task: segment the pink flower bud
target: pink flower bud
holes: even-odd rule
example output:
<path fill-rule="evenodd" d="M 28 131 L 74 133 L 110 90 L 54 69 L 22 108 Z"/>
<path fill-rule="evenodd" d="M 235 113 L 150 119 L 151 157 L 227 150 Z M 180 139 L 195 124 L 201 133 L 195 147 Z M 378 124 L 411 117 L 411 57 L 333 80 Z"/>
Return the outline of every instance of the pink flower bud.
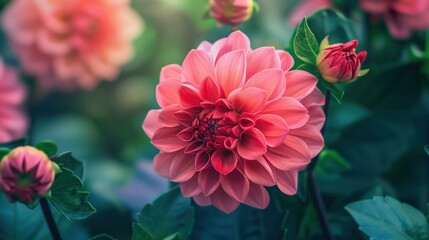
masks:
<path fill-rule="evenodd" d="M 210 15 L 215 19 L 216 19 L 219 24 L 226 24 L 237 25 L 248 20 L 251 16 L 254 3 L 253 0 L 210 0 Z"/>
<path fill-rule="evenodd" d="M 2 159 L 0 163 L 0 188 L 5 194 L 8 200 L 11 202 L 19 201 L 28 204 L 32 202 L 37 198 L 42 196 L 48 192 L 54 180 L 55 174 L 55 170 L 58 166 L 48 158 L 48 156 L 43 152 L 31 146 L 16 147 Z"/>
<path fill-rule="evenodd" d="M 335 44 L 329 45 L 328 38 L 327 36 L 322 42 L 320 46 L 320 52 L 317 57 L 317 66 L 323 78 L 327 81 L 331 83 L 344 82 L 349 82 L 355 80 L 358 76 L 362 76 L 366 74 L 369 70 L 360 70 L 362 62 L 365 60 L 367 53 L 365 50 L 356 54 L 356 48 L 358 44 L 358 40 L 354 40 L 344 44 Z"/>

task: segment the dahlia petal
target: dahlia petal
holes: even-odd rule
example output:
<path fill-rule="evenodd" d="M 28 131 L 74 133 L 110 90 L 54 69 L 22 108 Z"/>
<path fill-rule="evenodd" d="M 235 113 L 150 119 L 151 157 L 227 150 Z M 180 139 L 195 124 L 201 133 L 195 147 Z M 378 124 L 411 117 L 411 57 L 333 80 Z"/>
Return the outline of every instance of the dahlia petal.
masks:
<path fill-rule="evenodd" d="M 293 97 L 297 99 L 297 100 L 301 100 L 302 99 L 309 94 L 315 89 L 317 82 L 318 81 L 316 77 L 309 73 L 301 70 L 292 70 L 294 71 L 290 71 L 285 74 L 286 82 L 287 87 L 285 91 L 284 96 Z"/>
<path fill-rule="evenodd" d="M 392 3 L 392 8 L 401 13 L 411 15 L 420 13 L 427 9 L 426 6 L 428 5 L 427 1 L 421 0 L 398 0 L 393 2 Z"/>
<path fill-rule="evenodd" d="M 218 149 L 211 156 L 211 162 L 213 167 L 220 173 L 226 175 L 224 174 L 229 174 L 230 172 L 234 170 L 237 165 L 238 161 L 238 157 L 234 151 L 233 151 Z"/>
<path fill-rule="evenodd" d="M 199 106 L 202 101 L 202 100 L 199 95 L 197 90 L 192 87 L 193 86 L 187 85 L 183 85 L 179 87 L 179 98 L 181 106 L 188 108 Z"/>
<path fill-rule="evenodd" d="M 42 51 L 46 52 L 46 53 L 58 56 L 61 55 L 65 55 L 71 48 L 70 44 L 66 41 L 63 39 L 59 39 L 57 36 L 46 30 L 39 30 L 37 37 L 37 42 Z"/>
<path fill-rule="evenodd" d="M 305 167 L 310 161 L 310 151 L 306 143 L 302 140 L 296 137 L 292 136 L 288 136 L 284 143 L 274 148 L 269 148 L 265 155 L 265 159 L 276 168 L 281 170 L 288 171 L 292 170 L 301 169 Z"/>
<path fill-rule="evenodd" d="M 310 157 L 312 158 L 314 157 L 323 149 L 324 145 L 324 139 L 320 131 L 321 130 L 316 127 L 308 124 L 300 128 L 296 129 L 295 129 L 289 132 L 289 136 L 287 137 L 294 136 L 304 141 L 308 146 L 310 153 Z"/>
<path fill-rule="evenodd" d="M 264 114 L 257 119 L 255 127 L 260 130 L 265 137 L 268 146 L 273 147 L 280 145 L 285 139 L 287 134 L 289 130 L 288 126 L 285 120 L 281 117 L 277 115 L 269 114 Z"/>
<path fill-rule="evenodd" d="M 222 47 L 219 51 L 216 57 L 217 62 L 223 55 L 236 50 L 244 50 L 245 53 L 247 53 L 251 50 L 250 45 L 250 41 L 248 37 L 243 33 L 240 31 L 235 31 L 229 35 L 223 43 Z"/>
<path fill-rule="evenodd" d="M 315 106 L 319 107 L 324 105 L 325 103 L 325 96 L 321 93 L 319 89 L 315 88 L 311 93 L 301 100 L 300 99 L 301 104 L 307 108 L 309 108 Z"/>
<path fill-rule="evenodd" d="M 289 18 L 289 21 L 292 26 L 299 24 L 303 17 L 310 15 L 313 12 L 317 10 L 322 8 L 331 6 L 332 4 L 330 0 L 305 0 L 297 6 L 292 13 Z"/>
<path fill-rule="evenodd" d="M 266 104 L 267 100 L 267 95 L 266 91 L 259 88 L 253 87 L 249 87 L 239 91 L 235 92 L 231 94 L 231 98 L 232 106 L 235 111 L 239 113 L 257 113 L 261 112 L 264 108 Z"/>
<path fill-rule="evenodd" d="M 210 54 L 211 58 L 216 60 L 216 63 L 219 58 L 218 57 L 220 51 L 224 46 L 227 42 L 227 38 L 222 38 L 213 43 L 213 44 L 210 50 Z"/>
<path fill-rule="evenodd" d="M 259 88 L 265 90 L 267 94 L 267 101 L 271 100 L 276 99 L 282 96 L 285 90 L 286 86 L 286 81 L 284 77 L 283 71 L 280 69 L 266 69 L 261 71 L 260 71 L 253 75 L 245 84 L 244 89 L 251 87 Z"/>
<path fill-rule="evenodd" d="M 177 64 L 171 64 L 162 68 L 160 74 L 160 82 L 163 82 L 164 80 L 171 79 L 181 79 L 181 67 Z"/>
<path fill-rule="evenodd" d="M 205 52 L 209 54 L 210 54 L 210 51 L 212 47 L 212 44 L 210 42 L 206 41 L 203 41 L 198 45 L 197 50 L 200 50 Z"/>
<path fill-rule="evenodd" d="M 170 153 L 164 152 L 161 151 L 161 152 L 156 155 L 153 160 L 153 162 L 154 170 L 161 176 L 168 178 L 170 177 L 170 171 L 171 165 L 173 160 L 177 154 L 177 152 Z"/>
<path fill-rule="evenodd" d="M 360 0 L 359 2 L 361 6 L 364 10 L 374 14 L 382 14 L 388 11 L 390 6 L 390 5 L 389 1 L 383 0 L 379 1 L 369 0 Z"/>
<path fill-rule="evenodd" d="M 180 111 L 181 108 L 179 104 L 173 104 L 172 105 L 168 105 L 168 106 L 163 108 L 159 114 L 157 121 L 158 125 L 161 125 L 167 127 L 174 127 L 180 125 L 180 124 L 176 118 L 174 116 L 175 113 L 179 111 Z"/>
<path fill-rule="evenodd" d="M 202 82 L 200 86 L 200 92 L 201 98 L 209 101 L 214 102 L 220 98 L 220 97 L 224 97 L 224 95 L 220 87 L 217 82 L 216 82 L 211 78 L 209 77 L 202 81 Z"/>
<path fill-rule="evenodd" d="M 195 160 L 195 167 L 196 171 L 200 171 L 208 167 L 210 162 L 210 158 L 211 158 L 210 154 L 208 153 L 204 150 L 202 150 L 196 155 Z"/>
<path fill-rule="evenodd" d="M 387 26 L 389 30 L 392 35 L 393 36 L 399 39 L 405 39 L 409 37 L 411 33 L 411 28 L 404 23 L 404 21 L 398 17 L 393 16 L 389 14 L 388 13 L 385 20 L 387 24 Z"/>
<path fill-rule="evenodd" d="M 177 134 L 177 137 L 181 140 L 185 142 L 189 142 L 193 140 L 193 138 L 195 131 L 196 130 L 191 127 L 189 127 L 184 129 Z"/>
<path fill-rule="evenodd" d="M 195 169 L 194 156 L 185 154 L 179 152 L 175 157 L 172 162 L 170 168 L 170 177 L 172 181 L 177 182 L 183 182 L 187 181 L 192 178 L 196 171 Z"/>
<path fill-rule="evenodd" d="M 200 206 L 208 206 L 212 204 L 211 199 L 210 201 L 210 196 L 203 196 L 205 195 L 201 193 L 193 197 L 193 199 L 195 202 L 196 203 Z"/>
<path fill-rule="evenodd" d="M 263 186 L 251 183 L 249 188 L 249 192 L 247 197 L 244 201 L 244 203 L 255 208 L 261 209 L 265 209 L 269 204 L 270 200 L 270 197 L 267 191 Z"/>
<path fill-rule="evenodd" d="M 274 173 L 267 161 L 263 158 L 258 158 L 255 160 L 248 160 L 244 161 L 244 172 L 248 179 L 253 183 L 265 186 L 271 186 L 275 185 L 275 178 Z"/>
<path fill-rule="evenodd" d="M 240 202 L 227 195 L 222 188 L 218 188 L 216 192 L 214 192 L 211 196 L 211 200 L 214 206 L 223 212 L 228 213 L 230 213 L 239 207 Z"/>
<path fill-rule="evenodd" d="M 172 104 L 177 104 L 179 101 L 179 95 L 178 91 L 180 87 L 181 82 L 180 79 L 176 78 L 169 78 L 171 79 L 166 79 L 159 83 L 156 88 L 156 99 L 160 107 L 164 108 L 165 107 Z"/>
<path fill-rule="evenodd" d="M 310 107 L 308 109 L 310 117 L 308 122 L 306 123 L 309 125 L 315 126 L 318 130 L 322 129 L 323 126 L 325 122 L 325 115 L 322 108 L 318 107 Z"/>
<path fill-rule="evenodd" d="M 216 170 L 210 167 L 210 168 L 205 169 L 198 174 L 198 182 L 202 192 L 205 196 L 207 196 L 213 193 L 219 187 L 221 179 L 220 181 L 220 175 Z"/>
<path fill-rule="evenodd" d="M 280 69 L 281 65 L 280 59 L 276 51 L 273 47 L 260 47 L 262 48 L 258 48 L 253 51 L 249 52 L 247 56 L 247 66 L 246 79 L 249 79 L 254 75 L 259 72 L 263 70 L 270 69 Z"/>
<path fill-rule="evenodd" d="M 284 71 L 289 71 L 292 67 L 294 64 L 294 60 L 292 56 L 287 52 L 282 50 L 277 50 L 277 53 L 280 59 L 281 63 L 281 69 Z"/>
<path fill-rule="evenodd" d="M 181 141 L 177 136 L 175 135 L 182 130 L 180 127 L 164 127 L 155 131 L 152 137 L 152 144 L 160 150 L 162 151 L 169 152 L 173 152 L 184 149 L 187 145 L 189 143 Z"/>
<path fill-rule="evenodd" d="M 240 137 L 240 140 L 237 146 L 237 151 L 240 156 L 245 159 L 248 159 L 253 160 L 261 156 L 267 152 L 266 140 L 264 136 L 261 131 L 255 128 L 253 128 L 243 131 Z"/>
<path fill-rule="evenodd" d="M 288 195 L 292 195 L 296 194 L 298 186 L 298 172 L 300 171 L 296 170 L 288 171 L 277 170 L 275 171 L 276 175 L 276 180 L 278 188 L 284 193 Z"/>
<path fill-rule="evenodd" d="M 215 69 L 216 77 L 220 84 L 223 89 L 226 96 L 235 89 L 243 85 L 245 76 L 246 63 L 245 54 L 244 50 L 237 50 L 235 51 L 229 52 L 221 57 L 216 65 Z"/>
<path fill-rule="evenodd" d="M 191 50 L 185 59 L 182 65 L 182 78 L 183 82 L 188 82 L 198 87 L 205 78 L 214 76 L 213 69 L 214 64 L 207 53 L 203 51 L 199 50 Z"/>
<path fill-rule="evenodd" d="M 262 112 L 262 113 L 267 114 L 271 114 L 278 115 L 285 119 L 289 129 L 293 129 L 301 127 L 307 123 L 309 118 L 308 111 L 300 102 L 293 98 L 287 97 L 283 97 L 268 103 Z"/>
<path fill-rule="evenodd" d="M 201 190 L 198 183 L 198 176 L 196 173 L 192 178 L 187 181 L 183 182 L 180 183 L 180 188 L 182 193 L 184 197 L 193 197 L 201 193 Z"/>
<path fill-rule="evenodd" d="M 221 178 L 221 184 L 224 191 L 231 197 L 238 201 L 243 202 L 247 196 L 249 191 L 249 182 L 245 175 L 240 171 L 239 170 L 235 170 L 226 175 L 222 175 Z"/>

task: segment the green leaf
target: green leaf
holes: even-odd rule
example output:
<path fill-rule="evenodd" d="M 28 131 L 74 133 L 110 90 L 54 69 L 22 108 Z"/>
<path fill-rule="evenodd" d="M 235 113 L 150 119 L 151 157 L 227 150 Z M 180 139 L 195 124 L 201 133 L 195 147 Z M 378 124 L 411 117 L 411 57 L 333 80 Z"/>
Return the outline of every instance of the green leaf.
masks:
<path fill-rule="evenodd" d="M 87 200 L 89 192 L 83 190 L 83 184 L 79 177 L 73 174 L 71 170 L 64 168 L 62 172 L 56 175 L 54 182 L 51 188 L 51 195 L 49 199 L 52 204 L 62 213 L 69 219 L 77 220 L 84 219 L 88 217 L 96 211 L 94 208 Z"/>
<path fill-rule="evenodd" d="M 10 149 L 8 148 L 0 148 L 0 163 L 2 159 L 2 158 L 7 155 L 10 151 Z"/>
<path fill-rule="evenodd" d="M 330 91 L 332 96 L 337 102 L 341 104 L 342 100 L 344 96 L 344 90 L 340 89 L 339 88 L 337 85 L 333 84 L 323 80 L 324 81 L 321 81 L 323 86 L 328 90 Z"/>
<path fill-rule="evenodd" d="M 65 152 L 52 159 L 55 163 L 56 163 L 63 169 L 67 169 L 71 171 L 78 177 L 83 180 L 84 173 L 83 162 L 77 159 L 73 156 L 71 152 Z"/>
<path fill-rule="evenodd" d="M 297 28 L 295 35 L 293 38 L 294 53 L 295 51 L 296 56 L 306 63 L 310 64 L 315 65 L 317 56 L 319 52 L 319 44 L 317 40 L 308 25 L 306 17 L 301 22 Z"/>
<path fill-rule="evenodd" d="M 302 70 L 310 73 L 314 75 L 317 75 L 319 73 L 317 67 L 315 65 L 307 64 L 309 63 L 305 63 L 300 65 L 295 69 L 300 70 Z"/>
<path fill-rule="evenodd" d="M 424 148 L 427 154 L 429 155 L 429 145 L 426 145 Z"/>
<path fill-rule="evenodd" d="M 313 31 L 314 36 L 320 41 L 329 35 L 330 43 L 344 43 L 354 39 L 358 39 L 355 27 L 352 21 L 348 20 L 344 15 L 339 12 L 332 9 L 324 9 L 314 13 L 307 18 L 308 25 Z"/>
<path fill-rule="evenodd" d="M 370 200 L 365 200 L 352 203 L 346 206 L 345 208 L 359 225 L 359 229 L 368 235 L 372 239 L 392 239 L 427 240 L 429 237 L 429 226 L 423 214 L 412 206 L 405 203 L 401 203 L 395 199 L 388 196 L 384 198 L 377 196 Z"/>
<path fill-rule="evenodd" d="M 103 233 L 104 234 L 100 234 L 92 237 L 87 240 L 117 240 L 117 238 L 115 238 L 107 234 Z"/>
<path fill-rule="evenodd" d="M 57 153 L 57 147 L 55 143 L 52 141 L 48 140 L 46 141 L 42 141 L 35 145 L 36 148 L 44 152 L 48 157 L 52 157 L 53 156 Z"/>
<path fill-rule="evenodd" d="M 152 204 L 145 205 L 138 216 L 138 222 L 136 223 L 141 229 L 133 227 L 135 235 L 133 235 L 133 239 L 148 239 L 144 236 L 149 235 L 151 239 L 164 239 L 178 233 L 178 239 L 188 239 L 194 224 L 194 209 L 191 205 L 191 202 L 189 198 L 183 198 L 179 187 L 175 187 L 155 200 Z M 138 235 L 142 233 L 144 235 Z"/>
<path fill-rule="evenodd" d="M 132 226 L 133 231 L 132 240 L 150 240 L 152 239 L 150 235 L 138 224 L 134 222 L 133 221 Z"/>

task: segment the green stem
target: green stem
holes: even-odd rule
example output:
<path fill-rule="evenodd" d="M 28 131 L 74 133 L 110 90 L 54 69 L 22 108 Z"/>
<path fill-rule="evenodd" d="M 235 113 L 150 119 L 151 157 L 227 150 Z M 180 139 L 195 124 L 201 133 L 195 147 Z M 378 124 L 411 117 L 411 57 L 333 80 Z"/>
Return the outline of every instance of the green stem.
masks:
<path fill-rule="evenodd" d="M 44 216 L 47 223 L 53 239 L 56 240 L 62 240 L 62 238 L 59 231 L 54 219 L 48 202 L 46 198 L 42 198 L 41 197 L 40 202 L 43 212 Z"/>
<path fill-rule="evenodd" d="M 319 223 L 323 231 L 324 239 L 328 240 L 332 240 L 333 236 L 331 231 L 329 225 L 326 208 L 323 199 L 318 185 L 315 178 L 314 170 L 320 157 L 319 153 L 311 162 L 307 168 L 308 174 L 308 185 L 312 202 L 315 208 L 317 215 Z M 326 126 L 331 96 L 331 93 L 328 89 L 325 96 L 326 101 L 324 106 L 323 111 L 325 115 L 325 123 L 321 130 L 323 136 L 325 131 Z"/>

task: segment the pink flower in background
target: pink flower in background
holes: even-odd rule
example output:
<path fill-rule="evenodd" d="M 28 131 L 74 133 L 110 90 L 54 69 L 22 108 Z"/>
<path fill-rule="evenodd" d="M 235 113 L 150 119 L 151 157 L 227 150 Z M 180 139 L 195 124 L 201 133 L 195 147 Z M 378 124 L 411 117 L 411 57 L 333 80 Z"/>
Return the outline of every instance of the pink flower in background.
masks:
<path fill-rule="evenodd" d="M 429 28 L 429 0 L 360 0 L 360 4 L 363 10 L 373 15 L 376 19 L 381 18 L 385 20 L 389 30 L 393 37 L 400 39 L 408 38 L 413 31 L 423 31 Z"/>
<path fill-rule="evenodd" d="M 355 80 L 358 76 L 362 76 L 366 74 L 369 70 L 360 70 L 362 64 L 366 57 L 367 53 L 366 51 L 362 51 L 356 54 L 356 48 L 358 44 L 358 40 L 354 40 L 344 44 L 342 43 L 329 45 L 328 37 L 326 37 L 320 45 L 320 52 L 317 58 L 317 66 L 323 78 L 327 81 L 331 83 L 344 82 L 349 82 Z"/>
<path fill-rule="evenodd" d="M 210 15 L 215 19 L 216 19 L 219 24 L 226 24 L 237 25 L 248 20 L 251 17 L 254 4 L 253 0 L 210 0 Z"/>
<path fill-rule="evenodd" d="M 130 6 L 129 0 L 13 0 L 5 11 L 3 18 L 5 30 L 24 69 L 29 73 L 35 75 L 44 87 L 67 89 L 80 87 L 85 88 L 93 88 L 101 79 L 112 80 L 117 76 L 121 66 L 130 60 L 132 56 L 132 41 L 140 32 L 142 28 L 142 22 L 138 15 Z"/>
<path fill-rule="evenodd" d="M 291 195 L 296 193 L 297 188 L 298 174 L 322 148 L 324 143 L 320 130 L 326 118 L 320 108 L 324 103 L 324 97 L 316 87 L 317 79 L 312 75 L 301 70 L 289 71 L 295 62 L 289 53 L 269 47 L 263 47 L 252 50 L 247 36 L 238 30 L 230 34 L 228 38 L 220 39 L 213 44 L 206 42 L 201 43 L 197 49 L 190 52 L 181 66 L 174 64 L 166 66 L 162 70 L 156 93 L 157 100 L 162 109 L 149 111 L 143 123 L 143 129 L 160 152 L 154 159 L 154 167 L 158 174 L 179 183 L 184 196 L 193 198 L 197 204 L 204 206 L 212 204 L 222 211 L 228 213 L 234 210 L 242 203 L 258 208 L 265 208 L 269 202 L 269 196 L 265 186 L 277 185 L 282 192 Z"/>
<path fill-rule="evenodd" d="M 1 159 L 0 166 L 0 188 L 5 194 L 8 200 L 11 202 L 19 201 L 28 204 L 32 202 L 37 198 L 43 196 L 50 188 L 54 180 L 55 174 L 55 170 L 58 166 L 50 160 L 45 153 L 31 146 L 24 146 L 22 147 L 17 147 Z"/>
<path fill-rule="evenodd" d="M 316 11 L 323 8 L 330 7 L 332 6 L 331 0 L 305 0 L 297 6 L 296 9 L 294 9 L 289 18 L 289 23 L 293 26 L 294 26 L 300 23 L 303 18 L 303 17 L 307 16 Z"/>
<path fill-rule="evenodd" d="M 0 59 L 0 142 L 6 142 L 11 141 L 24 136 L 26 132 L 28 124 L 27 118 L 23 112 L 22 105 L 25 99 L 26 95 L 26 91 L 25 87 L 19 80 L 17 74 L 14 70 L 9 68 L 3 64 Z"/>

